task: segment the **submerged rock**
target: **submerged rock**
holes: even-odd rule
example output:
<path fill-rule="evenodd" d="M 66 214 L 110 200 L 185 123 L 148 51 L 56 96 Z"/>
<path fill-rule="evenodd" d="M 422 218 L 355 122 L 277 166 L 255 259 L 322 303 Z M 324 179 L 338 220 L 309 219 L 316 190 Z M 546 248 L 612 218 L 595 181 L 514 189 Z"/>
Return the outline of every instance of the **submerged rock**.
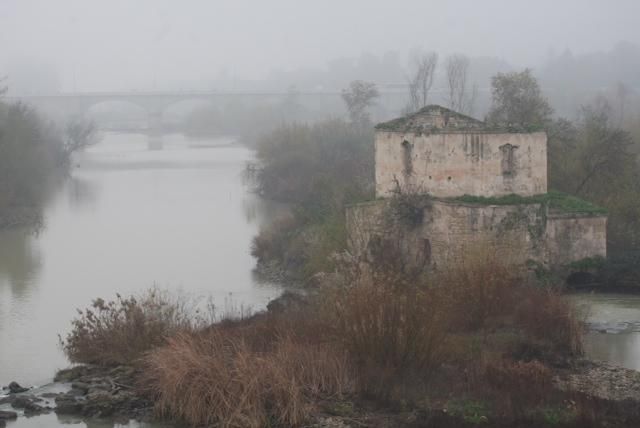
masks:
<path fill-rule="evenodd" d="M 17 413 L 12 411 L 0 411 L 0 421 L 11 420 L 16 419 L 17 417 Z"/>
<path fill-rule="evenodd" d="M 8 386 L 9 392 L 14 394 L 19 393 L 25 392 L 29 390 L 29 388 L 22 387 L 21 385 L 14 381 L 12 381 Z"/>
<path fill-rule="evenodd" d="M 35 402 L 35 397 L 31 396 L 15 396 L 11 401 L 11 406 L 15 409 L 24 409 L 30 405 Z"/>
<path fill-rule="evenodd" d="M 70 415 L 76 414 L 80 414 L 83 408 L 83 403 L 78 400 L 77 397 L 68 394 L 64 394 L 55 398 L 55 405 L 56 403 L 55 411 L 57 414 Z"/>

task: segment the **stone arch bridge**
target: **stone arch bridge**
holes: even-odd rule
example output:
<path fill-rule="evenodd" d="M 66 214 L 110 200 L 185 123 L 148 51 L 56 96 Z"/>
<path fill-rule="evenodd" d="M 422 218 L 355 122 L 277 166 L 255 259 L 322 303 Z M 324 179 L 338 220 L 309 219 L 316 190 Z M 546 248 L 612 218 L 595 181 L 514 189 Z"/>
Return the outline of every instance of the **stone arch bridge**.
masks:
<path fill-rule="evenodd" d="M 179 103 L 187 101 L 196 101 L 214 106 L 225 106 L 232 102 L 247 104 L 265 104 L 282 102 L 293 93 L 284 91 L 160 91 L 148 92 L 128 91 L 126 92 L 92 92 L 25 95 L 15 95 L 4 97 L 8 101 L 19 101 L 31 106 L 54 120 L 63 120 L 70 117 L 77 117 L 86 115 L 92 107 L 108 102 L 117 102 L 124 103 L 138 107 L 147 115 L 148 128 L 152 128 L 160 122 L 166 110 Z M 296 103 L 311 110 L 317 111 L 332 112 L 333 116 L 344 109 L 340 91 L 308 91 L 295 93 Z M 393 106 L 397 104 L 399 109 L 403 105 L 405 96 L 404 91 L 389 90 L 382 91 L 378 106 Z"/>
<path fill-rule="evenodd" d="M 287 93 L 269 92 L 228 92 L 206 91 L 172 91 L 142 92 L 133 91 L 129 92 L 95 92 L 19 95 L 5 97 L 7 101 L 18 101 L 29 105 L 44 114 L 56 120 L 84 116 L 95 106 L 105 103 L 114 102 L 122 103 L 134 106 L 144 111 L 150 124 L 159 121 L 167 109 L 179 103 L 187 101 L 197 101 L 212 105 L 224 105 L 230 101 L 251 102 L 276 102 L 284 97 Z M 325 93 L 324 97 L 330 99 L 334 94 Z"/>

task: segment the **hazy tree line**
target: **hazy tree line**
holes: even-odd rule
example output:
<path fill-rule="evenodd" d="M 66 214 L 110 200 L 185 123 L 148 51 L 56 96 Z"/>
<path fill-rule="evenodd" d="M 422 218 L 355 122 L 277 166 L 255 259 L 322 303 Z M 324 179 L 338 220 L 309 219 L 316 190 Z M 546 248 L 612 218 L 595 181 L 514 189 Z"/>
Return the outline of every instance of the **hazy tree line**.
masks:
<path fill-rule="evenodd" d="M 373 197 L 373 126 L 368 112 L 376 102 L 379 94 L 374 83 L 354 80 L 342 93 L 350 121 L 336 120 L 312 125 L 283 125 L 258 142 L 258 163 L 254 177 L 257 189 L 267 197 L 288 202 L 294 207 L 292 214 L 274 223 L 271 228 L 264 229 L 254 242 L 254 253 L 261 262 L 274 262 L 300 276 L 310 275 L 331 264 L 331 254 L 345 247 L 343 212 L 345 204 Z M 492 106 L 485 118 L 489 124 L 520 131 L 546 131 L 548 135 L 549 188 L 578 196 L 606 208 L 609 214 L 608 242 L 610 259 L 606 272 L 609 282 L 640 277 L 640 161 L 638 157 L 640 150 L 640 110 L 630 108 L 622 91 L 601 94 L 580 108 L 573 121 L 556 114 L 530 69 L 518 72 L 498 73 L 491 78 Z M 413 111 L 430 102 L 431 75 L 437 64 L 436 54 L 427 54 L 417 63 L 410 90 L 408 111 Z M 455 56 L 447 60 L 447 68 L 451 75 L 450 101 L 456 108 L 467 105 L 473 100 L 473 88 L 469 88 L 464 74 L 468 64 L 464 57 Z"/>
<path fill-rule="evenodd" d="M 500 73 L 492 79 L 493 106 L 487 117 L 488 122 L 498 125 L 535 130 L 545 130 L 548 136 L 549 188 L 578 196 L 606 208 L 609 216 L 608 231 L 609 263 L 603 273 L 609 275 L 608 282 L 637 280 L 640 275 L 640 161 L 638 154 L 640 139 L 626 128 L 614 106 L 621 102 L 618 98 L 599 95 L 580 108 L 576 120 L 572 121 L 555 115 L 553 109 L 543 94 L 530 69 L 520 72 Z M 640 111 L 633 112 L 636 120 L 640 119 Z"/>
<path fill-rule="evenodd" d="M 436 53 L 417 49 L 411 52 L 406 59 L 397 52 L 388 52 L 382 55 L 364 54 L 356 58 L 344 58 L 330 61 L 324 70 L 307 69 L 298 71 L 272 73 L 266 80 L 258 82 L 234 82 L 245 89 L 270 90 L 289 87 L 289 95 L 279 102 L 259 105 L 230 104 L 221 108 L 207 108 L 196 111 L 188 117 L 185 126 L 186 132 L 204 134 L 229 133 L 244 136 L 245 141 L 255 142 L 260 135 L 288 122 L 313 121 L 350 114 L 336 102 L 314 109 L 298 97 L 298 92 L 338 91 L 355 81 L 374 82 L 380 95 L 392 91 L 406 97 L 405 105 L 390 106 L 387 99 L 374 105 L 369 114 L 376 120 L 386 120 L 404 113 L 415 111 L 428 104 L 439 104 L 482 119 L 489 111 L 492 105 L 491 78 L 497 74 L 515 71 L 516 67 L 497 57 L 474 57 L 461 54 L 440 55 Z M 569 50 L 559 54 L 550 54 L 546 60 L 534 69 L 540 89 L 553 107 L 555 114 L 576 120 L 583 105 L 591 103 L 596 96 L 604 93 L 610 101 L 614 120 L 623 120 L 625 129 L 636 134 L 640 133 L 640 124 L 634 112 L 640 111 L 640 73 L 640 46 L 623 42 L 606 52 L 573 55 Z M 223 89 L 229 82 L 223 79 L 213 83 Z"/>
<path fill-rule="evenodd" d="M 25 225 L 36 226 L 41 220 L 41 208 L 47 194 L 56 178 L 69 167 L 72 153 L 83 148 L 95 140 L 95 130 L 92 125 L 80 120 L 73 120 L 63 127 L 58 127 L 39 116 L 34 110 L 20 103 L 5 103 L 0 96 L 0 228 Z"/>

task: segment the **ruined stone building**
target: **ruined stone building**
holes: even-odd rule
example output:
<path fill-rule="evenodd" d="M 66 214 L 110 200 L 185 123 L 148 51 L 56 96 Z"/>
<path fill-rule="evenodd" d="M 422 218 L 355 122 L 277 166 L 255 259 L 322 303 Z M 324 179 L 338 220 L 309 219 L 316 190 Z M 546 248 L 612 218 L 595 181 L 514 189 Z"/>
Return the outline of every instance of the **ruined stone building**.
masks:
<path fill-rule="evenodd" d="M 454 263 L 473 247 L 492 248 L 500 258 L 523 266 L 532 263 L 549 267 L 565 266 L 579 260 L 606 255 L 606 215 L 601 209 L 574 197 L 547 191 L 547 138 L 545 132 L 516 132 L 506 129 L 492 128 L 483 122 L 439 106 L 428 106 L 411 115 L 377 125 L 375 139 L 375 162 L 376 200 L 348 207 L 346 215 L 351 252 L 366 259 L 380 249 L 392 244 L 399 248 L 407 260 L 436 268 Z"/>

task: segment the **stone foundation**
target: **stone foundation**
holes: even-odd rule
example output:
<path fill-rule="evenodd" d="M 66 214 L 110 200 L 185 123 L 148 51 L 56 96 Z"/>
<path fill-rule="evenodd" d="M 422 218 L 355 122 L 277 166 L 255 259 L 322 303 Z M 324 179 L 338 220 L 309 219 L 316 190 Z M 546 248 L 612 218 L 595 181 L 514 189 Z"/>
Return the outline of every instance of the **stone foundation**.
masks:
<path fill-rule="evenodd" d="M 378 247 L 384 247 L 390 244 L 399 249 L 406 261 L 417 264 L 421 263 L 434 269 L 450 266 L 460 262 L 471 251 L 483 251 L 488 248 L 508 264 L 524 266 L 532 261 L 550 268 L 562 267 L 572 262 L 591 257 L 606 257 L 606 215 L 551 212 L 547 206 L 542 204 L 494 205 L 468 204 L 454 201 L 432 199 L 423 212 L 422 220 L 417 224 L 404 224 L 394 220 L 390 200 L 379 200 L 348 207 L 346 214 L 350 251 L 361 260 L 371 260 Z"/>

